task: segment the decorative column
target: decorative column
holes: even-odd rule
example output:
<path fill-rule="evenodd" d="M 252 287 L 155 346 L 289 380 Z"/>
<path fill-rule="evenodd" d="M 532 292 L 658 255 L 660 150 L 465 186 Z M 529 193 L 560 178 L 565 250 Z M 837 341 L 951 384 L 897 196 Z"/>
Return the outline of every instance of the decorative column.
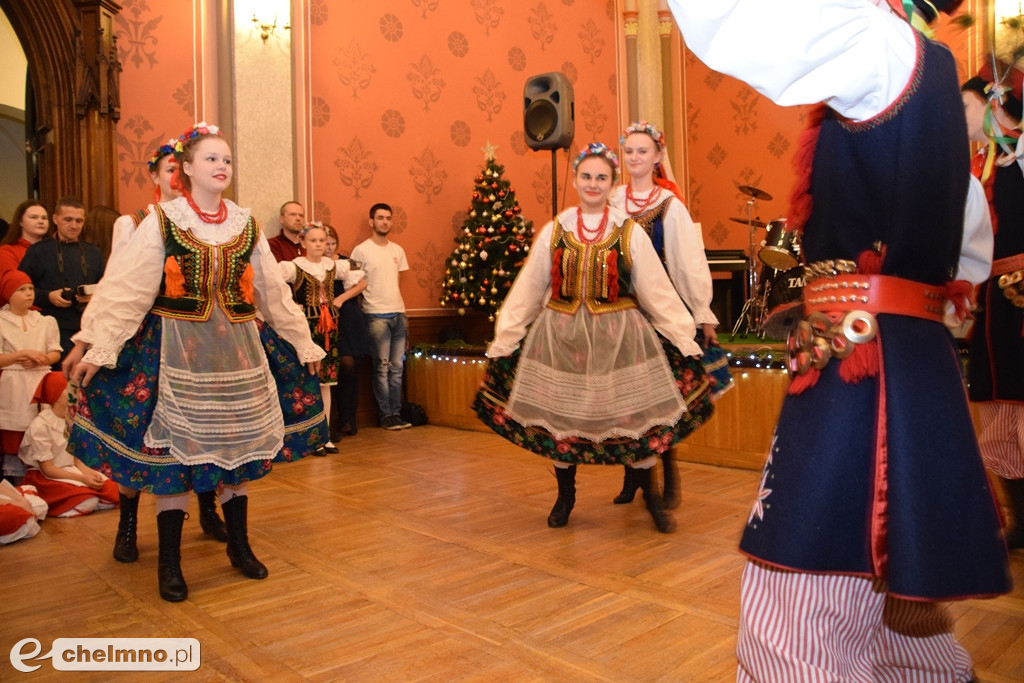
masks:
<path fill-rule="evenodd" d="M 669 158 L 669 167 L 677 168 L 678 157 L 677 150 L 681 148 L 681 141 L 677 139 L 677 133 L 674 99 L 674 80 L 677 76 L 677 70 L 673 68 L 673 61 L 672 36 L 674 28 L 674 20 L 665 0 L 659 0 L 658 11 L 658 31 L 661 60 L 662 94 L 662 129 L 670 145 L 666 151 Z"/>
<path fill-rule="evenodd" d="M 638 39 L 639 15 L 636 5 L 636 0 L 626 0 L 623 12 L 623 28 L 625 39 L 626 72 L 627 84 L 627 114 L 629 122 L 639 119 L 638 68 Z"/>
<path fill-rule="evenodd" d="M 111 0 L 75 0 L 74 4 L 79 14 L 80 26 L 75 28 L 74 43 L 74 101 L 78 132 L 76 168 L 80 184 L 80 198 L 87 207 L 102 205 L 117 207 L 117 150 L 116 125 L 120 117 L 120 75 L 122 68 L 118 59 L 114 31 L 114 17 L 122 8 Z"/>

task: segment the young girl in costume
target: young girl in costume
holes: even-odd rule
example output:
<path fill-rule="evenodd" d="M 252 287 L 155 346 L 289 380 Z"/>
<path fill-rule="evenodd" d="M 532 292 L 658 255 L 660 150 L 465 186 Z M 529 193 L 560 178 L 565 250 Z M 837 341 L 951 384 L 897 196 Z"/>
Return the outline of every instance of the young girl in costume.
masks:
<path fill-rule="evenodd" d="M 331 415 L 331 387 L 338 384 L 341 354 L 338 342 L 339 310 L 344 303 L 356 296 L 367 286 L 362 270 L 351 270 L 348 259 L 336 260 L 326 257 L 327 232 L 322 224 L 315 222 L 306 226 L 300 233 L 300 241 L 305 254 L 291 261 L 278 262 L 282 275 L 291 286 L 294 299 L 303 309 L 313 340 L 324 348 L 326 355 L 320 367 L 320 385 L 325 415 Z M 329 440 L 316 454 L 338 453 L 336 446 Z"/>
<path fill-rule="evenodd" d="M 366 283 L 364 278 L 356 286 L 360 289 L 341 304 L 338 313 L 338 328 L 336 336 L 340 357 L 338 383 L 332 387 L 332 395 L 336 420 L 332 419 L 331 439 L 336 443 L 344 433 L 354 436 L 358 432 L 357 417 L 359 386 L 359 360 L 369 354 L 369 342 L 365 321 L 357 296 L 365 289 Z M 360 264 L 338 253 L 338 233 L 330 224 L 323 224 L 327 235 L 327 244 L 325 254 L 326 258 L 348 260 L 351 268 L 360 269 Z"/>
<path fill-rule="evenodd" d="M 51 364 L 59 361 L 61 352 L 58 327 L 55 319 L 32 309 L 35 289 L 28 275 L 18 270 L 11 270 L 0 276 L 0 294 L 7 302 L 0 311 L 0 442 L 3 448 L 4 472 L 10 478 L 20 478 L 24 473 L 23 465 L 17 456 L 23 434 L 38 413 L 37 407 L 31 403 L 36 387 L 49 370 Z"/>
<path fill-rule="evenodd" d="M 201 493 L 223 487 L 219 497 L 228 532 L 227 554 L 232 564 L 249 578 L 264 579 L 268 572 L 252 553 L 247 534 L 248 482 L 268 474 L 273 460 L 295 460 L 321 445 L 326 433 L 316 376 L 324 351 L 313 343 L 303 315 L 295 305 L 256 220 L 245 210 L 221 197 L 233 178 L 231 150 L 215 127 L 202 123 L 180 136 L 175 152 L 179 162 L 177 185 L 184 196 L 158 206 L 144 219 L 131 243 L 131 258 L 114 259 L 85 312 L 74 349 L 64 363 L 65 371 L 80 388 L 68 449 L 75 455 L 125 486 L 156 494 L 159 543 L 158 579 L 162 599 L 183 601 L 189 593 L 180 568 L 180 537 L 190 489 Z"/>
<path fill-rule="evenodd" d="M 717 399 L 733 385 L 725 351 L 718 345 L 715 328 L 719 322 L 710 307 L 713 292 L 711 272 L 708 265 L 700 232 L 693 222 L 683 202 L 678 186 L 665 178 L 661 166 L 665 152 L 665 140 L 662 132 L 649 123 L 641 121 L 632 124 L 623 131 L 620 142 L 630 181 L 613 189 L 610 199 L 610 205 L 626 212 L 650 237 L 656 251 L 676 290 L 691 313 L 697 326 L 696 341 L 703 351 L 702 361 L 711 383 L 713 399 Z M 663 495 L 667 508 L 676 508 L 680 501 L 678 472 L 671 450 L 662 454 L 664 481 Z M 613 500 L 617 505 L 632 502 L 638 487 L 633 468 L 625 467 L 622 492 Z"/>
<path fill-rule="evenodd" d="M 35 487 L 40 497 L 47 503 L 49 517 L 73 517 L 88 514 L 96 510 L 111 509 L 118 504 L 118 490 L 115 483 L 99 472 L 89 467 L 67 451 L 67 439 L 65 435 L 68 406 L 67 381 L 60 372 L 48 372 L 40 382 L 32 401 L 41 405 L 39 413 L 32 421 L 19 449 L 19 456 L 28 468 L 24 482 Z"/>
<path fill-rule="evenodd" d="M 120 498 L 119 512 L 120 517 L 112 555 L 116 561 L 127 563 L 135 562 L 138 558 L 137 535 L 138 491 L 118 483 Z M 181 194 L 171 186 L 178 163 L 175 153 L 178 142 L 177 138 L 172 138 L 156 149 L 148 161 L 148 170 L 154 186 L 154 199 L 157 204 L 171 201 Z M 199 523 L 204 534 L 220 542 L 227 542 L 227 530 L 224 522 L 217 513 L 216 502 L 217 490 L 196 492 L 199 511 Z M 114 222 L 110 258 L 129 252 L 126 248 L 144 218 L 154 212 L 154 204 L 150 204 L 145 208 L 120 217 Z"/>
<path fill-rule="evenodd" d="M 694 321 L 674 290 L 647 235 L 623 212 L 606 203 L 619 168 L 616 156 L 603 144 L 594 143 L 583 149 L 573 164 L 580 204 L 561 213 L 540 231 L 530 254 L 502 306 L 487 354 L 491 359 L 474 407 L 479 417 L 498 434 L 555 462 L 559 496 L 548 518 L 549 527 L 565 527 L 575 502 L 576 464 L 623 464 L 634 468 L 645 501 L 659 531 L 670 534 L 676 526 L 650 476 L 658 457 L 711 415 L 710 384 L 700 362 Z"/>

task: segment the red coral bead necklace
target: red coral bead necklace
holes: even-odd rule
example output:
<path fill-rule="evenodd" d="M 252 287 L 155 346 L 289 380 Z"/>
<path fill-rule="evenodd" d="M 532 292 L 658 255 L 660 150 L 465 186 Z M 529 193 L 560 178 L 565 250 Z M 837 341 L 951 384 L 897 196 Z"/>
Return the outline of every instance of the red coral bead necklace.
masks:
<path fill-rule="evenodd" d="M 221 224 L 226 220 L 228 213 L 226 205 L 223 199 L 221 199 L 218 210 L 214 212 L 207 212 L 198 207 L 190 193 L 184 193 L 187 202 L 191 209 L 195 212 L 202 222 L 209 224 Z"/>
<path fill-rule="evenodd" d="M 595 229 L 591 229 L 587 228 L 584 222 L 582 209 L 578 206 L 577 211 L 577 228 L 580 241 L 586 244 L 592 244 L 598 241 L 601 237 L 607 225 L 609 218 L 609 207 L 605 206 L 601 221 Z"/>

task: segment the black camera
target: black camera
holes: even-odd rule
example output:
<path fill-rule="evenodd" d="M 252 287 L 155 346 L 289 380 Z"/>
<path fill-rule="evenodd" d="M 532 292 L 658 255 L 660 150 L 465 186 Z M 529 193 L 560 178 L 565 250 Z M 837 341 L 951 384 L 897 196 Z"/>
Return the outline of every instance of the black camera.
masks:
<path fill-rule="evenodd" d="M 61 298 L 65 300 L 71 302 L 75 301 L 74 291 L 70 288 L 66 287 L 61 290 Z"/>

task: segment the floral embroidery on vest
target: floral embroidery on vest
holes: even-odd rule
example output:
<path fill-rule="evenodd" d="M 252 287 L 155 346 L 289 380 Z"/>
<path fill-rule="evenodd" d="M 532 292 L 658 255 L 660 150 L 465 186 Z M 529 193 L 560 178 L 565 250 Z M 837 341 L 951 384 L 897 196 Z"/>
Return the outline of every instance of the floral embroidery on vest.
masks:
<path fill-rule="evenodd" d="M 165 245 L 166 260 L 159 293 L 151 311 L 159 316 L 196 321 L 208 321 L 215 302 L 225 313 L 230 321 L 235 323 L 253 320 L 256 316 L 253 288 L 253 270 L 249 260 L 258 237 L 258 228 L 251 216 L 241 233 L 227 243 L 215 246 L 198 241 L 191 233 L 176 226 L 157 205 L 156 211 Z"/>
<path fill-rule="evenodd" d="M 630 273 L 632 262 L 628 244 L 634 223 L 628 219 L 621 227 L 613 228 L 602 241 L 592 244 L 583 244 L 571 233 L 565 231 L 556 220 L 551 243 L 552 267 L 552 295 L 547 305 L 551 309 L 573 315 L 583 302 L 591 313 L 598 314 L 635 308 L 637 304 L 631 293 Z"/>

